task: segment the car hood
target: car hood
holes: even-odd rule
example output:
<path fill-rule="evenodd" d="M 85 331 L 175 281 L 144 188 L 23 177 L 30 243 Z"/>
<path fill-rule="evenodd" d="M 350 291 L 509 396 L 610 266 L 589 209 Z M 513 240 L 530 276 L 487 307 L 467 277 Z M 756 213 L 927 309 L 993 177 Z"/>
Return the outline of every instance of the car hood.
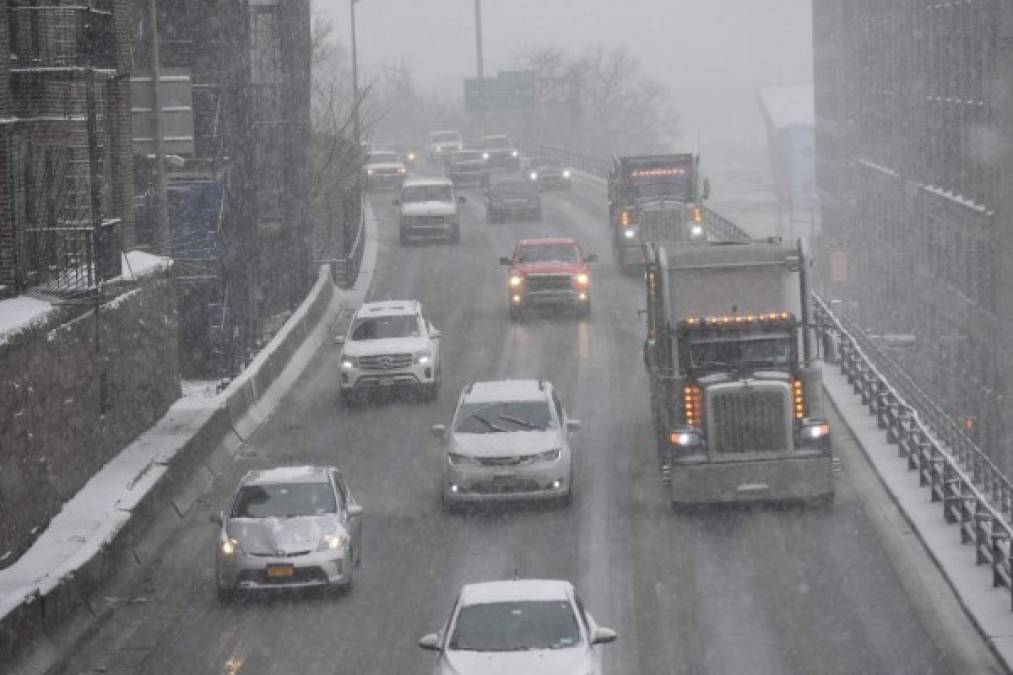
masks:
<path fill-rule="evenodd" d="M 456 206 L 454 203 L 438 201 L 429 201 L 425 202 L 415 202 L 403 203 L 401 207 L 401 215 L 406 216 L 433 215 L 452 215 L 456 213 Z"/>
<path fill-rule="evenodd" d="M 583 648 L 490 653 L 486 652 L 445 651 L 441 671 L 441 675 L 538 675 L 586 675 L 591 669 L 592 665 L 588 656 Z"/>
<path fill-rule="evenodd" d="M 341 534 L 348 536 L 335 513 L 326 515 L 286 518 L 231 518 L 228 523 L 227 530 L 229 537 L 236 539 L 244 552 L 252 554 L 272 555 L 310 550 L 316 550 L 323 536 L 327 534 Z"/>
<path fill-rule="evenodd" d="M 497 457 L 532 454 L 560 448 L 561 444 L 558 428 L 544 431 L 519 431 L 484 433 L 453 433 L 450 451 L 470 456 L 481 457 Z"/>
<path fill-rule="evenodd" d="M 415 352 L 427 350 L 431 347 L 429 338 L 422 336 L 416 337 L 393 338 L 357 341 L 346 341 L 343 352 L 345 355 L 355 357 L 374 355 Z"/>
<path fill-rule="evenodd" d="M 404 164 L 399 162 L 397 163 L 379 163 L 367 164 L 366 168 L 376 170 L 399 170 L 404 169 Z"/>
<path fill-rule="evenodd" d="M 564 273 L 575 274 L 586 271 L 583 265 L 576 263 L 568 263 L 560 261 L 547 261 L 543 262 L 516 264 L 514 270 L 523 274 L 562 274 Z"/>

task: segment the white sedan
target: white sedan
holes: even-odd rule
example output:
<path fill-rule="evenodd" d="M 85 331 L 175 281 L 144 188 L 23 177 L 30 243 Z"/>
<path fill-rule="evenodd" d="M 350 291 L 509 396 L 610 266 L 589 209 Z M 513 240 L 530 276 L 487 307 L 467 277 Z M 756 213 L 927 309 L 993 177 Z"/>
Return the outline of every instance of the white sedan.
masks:
<path fill-rule="evenodd" d="M 601 645 L 614 642 L 618 636 L 613 630 L 597 625 L 569 581 L 531 579 L 517 579 L 464 585 L 443 631 L 424 636 L 418 643 L 421 648 L 439 653 L 433 675 L 601 675 Z"/>

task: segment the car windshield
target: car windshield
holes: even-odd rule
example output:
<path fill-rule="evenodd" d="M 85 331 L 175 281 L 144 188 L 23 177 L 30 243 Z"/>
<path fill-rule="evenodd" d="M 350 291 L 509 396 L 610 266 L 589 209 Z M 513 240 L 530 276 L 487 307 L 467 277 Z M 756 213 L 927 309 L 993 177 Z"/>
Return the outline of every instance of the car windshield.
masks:
<path fill-rule="evenodd" d="M 413 185 L 404 187 L 401 194 L 401 201 L 404 203 L 438 201 L 439 202 L 451 202 L 453 199 L 451 186 L 447 185 Z"/>
<path fill-rule="evenodd" d="M 551 159 L 540 159 L 532 162 L 532 168 L 539 169 L 550 169 L 561 168 L 561 164 L 559 161 Z"/>
<path fill-rule="evenodd" d="M 578 262 L 580 258 L 579 250 L 576 245 L 567 243 L 549 244 L 527 245 L 519 247 L 516 257 L 516 262 L 521 263 L 545 262 L 554 261 L 570 263 Z"/>
<path fill-rule="evenodd" d="M 460 136 L 455 132 L 439 132 L 431 135 L 432 141 L 436 143 L 455 142 L 460 142 Z"/>
<path fill-rule="evenodd" d="M 689 349 L 692 367 L 697 369 L 716 368 L 723 369 L 733 367 L 738 364 L 752 366 L 767 366 L 775 368 L 783 368 L 789 365 L 790 355 L 790 339 L 787 335 L 740 340 L 726 339 L 717 339 L 691 343 Z"/>
<path fill-rule="evenodd" d="M 515 182 L 509 183 L 502 183 L 495 186 L 493 190 L 494 195 L 499 196 L 533 196 L 537 193 L 534 187 L 527 183 Z"/>
<path fill-rule="evenodd" d="M 572 605 L 568 601 L 555 600 L 551 601 L 529 601 L 501 602 L 464 606 L 458 614 L 449 645 L 451 650 L 493 652 L 572 648 L 580 643 L 581 638 L 577 620 Z"/>
<path fill-rule="evenodd" d="M 544 399 L 534 401 L 511 401 L 488 403 L 466 403 L 460 406 L 454 431 L 462 433 L 486 433 L 510 431 L 542 431 L 556 427 L 549 405 Z"/>
<path fill-rule="evenodd" d="M 357 319 L 351 331 L 351 340 L 358 341 L 393 338 L 416 337 L 420 335 L 419 321 L 415 315 L 397 315 L 395 316 L 369 317 Z"/>
<path fill-rule="evenodd" d="M 395 163 L 399 162 L 399 158 L 396 152 L 390 151 L 383 151 L 379 152 L 373 152 L 368 155 L 367 164 L 388 163 Z"/>
<path fill-rule="evenodd" d="M 481 151 L 463 151 L 452 154 L 452 161 L 456 162 L 471 161 L 478 161 L 482 159 Z"/>
<path fill-rule="evenodd" d="M 511 144 L 507 136 L 490 136 L 483 138 L 482 144 L 484 148 L 491 149 L 510 148 Z"/>
<path fill-rule="evenodd" d="M 241 488 L 234 503 L 231 518 L 279 518 L 322 515 L 336 513 L 336 502 L 334 493 L 329 483 L 285 483 L 254 485 L 248 485 Z"/>

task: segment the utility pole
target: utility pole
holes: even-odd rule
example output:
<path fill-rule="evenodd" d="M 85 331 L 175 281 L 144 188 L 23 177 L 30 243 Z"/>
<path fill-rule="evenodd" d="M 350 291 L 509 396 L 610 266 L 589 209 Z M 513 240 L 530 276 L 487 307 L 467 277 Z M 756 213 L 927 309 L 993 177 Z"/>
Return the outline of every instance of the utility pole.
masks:
<path fill-rule="evenodd" d="M 151 33 L 151 64 L 153 129 L 155 162 L 154 164 L 156 199 L 156 219 L 155 252 L 171 256 L 171 239 L 169 230 L 162 125 L 160 97 L 160 72 L 159 35 L 156 0 L 149 0 L 149 9 Z"/>
<path fill-rule="evenodd" d="M 476 52 L 476 77 L 481 80 L 484 76 L 482 33 L 481 0 L 475 0 Z"/>

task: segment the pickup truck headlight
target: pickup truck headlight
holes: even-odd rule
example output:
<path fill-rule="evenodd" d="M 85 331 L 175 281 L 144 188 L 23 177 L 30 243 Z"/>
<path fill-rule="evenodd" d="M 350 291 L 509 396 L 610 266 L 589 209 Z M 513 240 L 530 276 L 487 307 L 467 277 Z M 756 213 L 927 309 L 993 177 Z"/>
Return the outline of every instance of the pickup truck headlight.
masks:
<path fill-rule="evenodd" d="M 574 278 L 576 283 L 581 286 L 586 286 L 589 282 L 589 275 L 586 273 L 578 273 Z"/>
<path fill-rule="evenodd" d="M 474 458 L 457 453 L 450 452 L 447 456 L 448 463 L 451 465 L 474 465 L 478 463 Z"/>
<path fill-rule="evenodd" d="M 511 275 L 509 280 L 509 284 L 511 288 L 518 288 L 523 285 L 524 281 L 524 277 L 520 275 Z"/>
<path fill-rule="evenodd" d="M 343 355 L 341 359 L 341 369 L 348 370 L 356 368 L 358 364 L 355 357 Z"/>
<path fill-rule="evenodd" d="M 552 462 L 557 461 L 560 457 L 561 453 L 561 449 L 555 449 L 547 451 L 538 454 L 538 461 L 547 462 Z"/>
<path fill-rule="evenodd" d="M 322 537 L 317 549 L 317 551 L 333 551 L 343 549 L 348 543 L 348 537 L 342 533 L 335 534 L 326 534 Z"/>
<path fill-rule="evenodd" d="M 633 228 L 629 228 L 623 231 L 624 238 L 629 239 L 634 239 L 636 236 L 636 230 Z"/>
<path fill-rule="evenodd" d="M 424 365 L 430 363 L 432 359 L 432 353 L 429 351 L 423 351 L 415 354 L 415 358 L 414 359 L 416 364 Z"/>

